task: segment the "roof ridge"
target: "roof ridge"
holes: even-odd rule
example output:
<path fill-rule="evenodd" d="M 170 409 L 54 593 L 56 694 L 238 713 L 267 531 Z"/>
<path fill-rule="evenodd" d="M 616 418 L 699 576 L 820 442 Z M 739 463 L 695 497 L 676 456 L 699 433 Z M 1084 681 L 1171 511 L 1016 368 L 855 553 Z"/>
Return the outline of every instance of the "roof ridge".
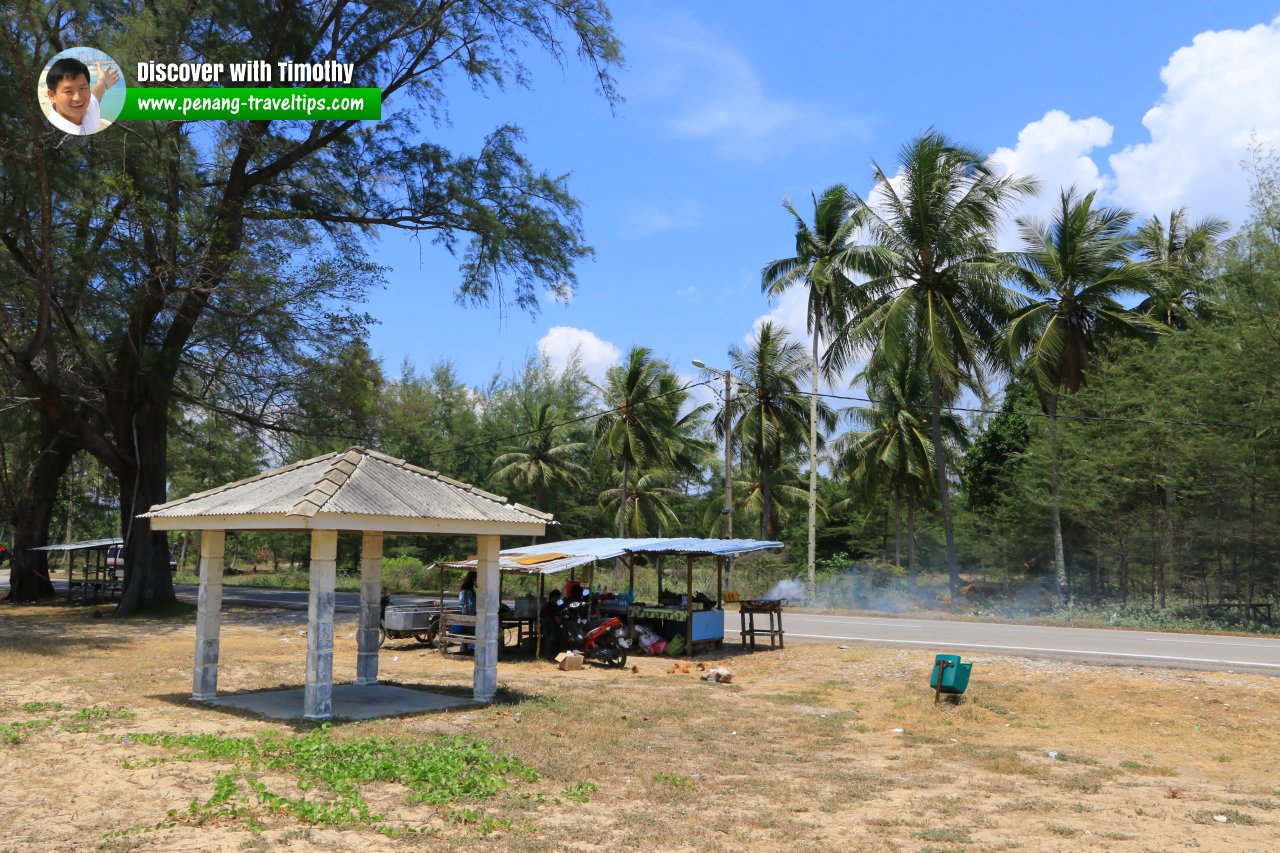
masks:
<path fill-rule="evenodd" d="M 332 453 L 333 460 L 313 486 L 286 514 L 290 516 L 302 516 L 313 518 L 342 487 L 370 452 L 362 447 L 352 446 L 345 451 Z"/>
<path fill-rule="evenodd" d="M 270 469 L 244 479 L 225 484 L 152 507 L 147 512 L 155 512 L 179 506 L 186 503 L 258 481 L 281 475 L 296 470 L 301 467 L 318 463 L 328 458 L 339 455 L 335 452 L 288 464 L 281 467 Z"/>

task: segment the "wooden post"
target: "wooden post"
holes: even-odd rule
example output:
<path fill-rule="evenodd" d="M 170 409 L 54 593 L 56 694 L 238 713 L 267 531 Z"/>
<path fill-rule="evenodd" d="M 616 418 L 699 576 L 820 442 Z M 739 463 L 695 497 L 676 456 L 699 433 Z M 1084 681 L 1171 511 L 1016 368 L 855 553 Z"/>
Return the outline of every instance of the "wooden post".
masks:
<path fill-rule="evenodd" d="M 198 599 L 197 628 L 192 698 L 198 702 L 215 698 L 217 689 L 220 634 L 220 612 L 225 554 L 225 531 L 206 530 L 201 533 L 200 580 Z"/>
<path fill-rule="evenodd" d="M 329 719 L 332 715 L 332 660 L 334 637 L 334 616 L 337 546 L 337 530 L 313 530 L 311 540 L 310 582 L 306 668 L 306 680 L 304 688 L 304 717 L 308 719 Z"/>
<path fill-rule="evenodd" d="M 717 590 L 716 603 L 717 609 L 722 609 L 723 599 L 723 579 L 724 557 L 717 557 L 716 561 L 717 581 Z"/>
<path fill-rule="evenodd" d="M 543 608 L 547 602 L 545 600 L 546 596 L 545 589 L 545 575 L 540 571 L 538 575 L 538 597 L 537 599 L 538 607 L 535 614 L 536 620 L 536 636 L 535 653 L 536 657 L 541 658 L 543 646 L 543 633 L 542 616 Z"/>
<path fill-rule="evenodd" d="M 382 582 L 383 534 L 379 532 L 365 532 L 362 537 L 361 554 L 360 613 L 356 685 L 369 685 L 377 683 L 379 658 L 378 633 L 381 609 L 380 605 Z"/>
<path fill-rule="evenodd" d="M 686 606 L 686 654 L 692 655 L 693 645 L 693 607 L 694 601 L 693 578 L 693 564 L 694 558 L 692 554 L 687 554 L 687 583 Z"/>

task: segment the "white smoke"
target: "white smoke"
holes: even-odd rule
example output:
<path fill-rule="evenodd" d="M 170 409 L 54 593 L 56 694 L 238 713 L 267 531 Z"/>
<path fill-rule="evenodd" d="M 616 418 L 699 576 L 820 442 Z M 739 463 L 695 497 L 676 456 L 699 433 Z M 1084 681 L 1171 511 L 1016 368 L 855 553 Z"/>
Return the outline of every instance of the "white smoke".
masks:
<path fill-rule="evenodd" d="M 806 597 L 805 586 L 799 579 L 785 579 L 775 584 L 764 597 L 765 600 L 783 599 L 795 603 L 803 603 Z"/>

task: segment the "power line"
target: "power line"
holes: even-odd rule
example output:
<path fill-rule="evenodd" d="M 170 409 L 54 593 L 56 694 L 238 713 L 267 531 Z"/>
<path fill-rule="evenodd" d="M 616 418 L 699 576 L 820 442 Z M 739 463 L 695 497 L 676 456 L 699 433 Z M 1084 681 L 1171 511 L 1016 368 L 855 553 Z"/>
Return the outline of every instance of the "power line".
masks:
<path fill-rule="evenodd" d="M 1113 423 L 1139 424 L 1153 426 L 1171 425 L 1176 426 L 1229 427 L 1254 430 L 1259 427 L 1255 424 L 1246 424 L 1233 422 L 1151 419 L 1059 414 L 1056 419 Z M 1008 411 L 978 407 L 967 407 L 952 405 L 945 405 L 941 407 L 945 411 L 995 415 L 1006 414 L 1014 414 L 1024 417 L 1036 417 L 1048 419 L 1049 415 L 1039 411 Z M 818 396 L 823 398 L 863 402 L 874 405 L 879 404 L 905 405 L 894 401 L 818 392 Z"/>
<path fill-rule="evenodd" d="M 1058 414 L 1058 420 L 1144 425 L 1150 426 L 1221 427 L 1256 430 L 1258 425 L 1233 422 L 1177 420 Z M 595 419 L 623 409 L 622 405 L 561 421 L 536 429 L 532 429 L 465 445 L 461 445 L 428 453 L 428 458 L 489 446 Z M 1046 413 L 1038 411 L 1008 411 L 979 407 L 969 407 L 954 405 L 943 405 L 942 409 L 952 412 L 991 415 L 1012 414 L 1030 418 L 1049 418 Z M 818 392 L 818 396 L 827 399 L 865 403 L 869 406 L 892 403 L 893 401 L 853 395 Z M 683 386 L 627 405 L 643 405 L 671 395 L 683 393 L 694 387 L 709 386 L 716 380 L 695 381 Z"/>
<path fill-rule="evenodd" d="M 558 422 L 542 427 L 470 444 L 458 446 L 428 453 L 428 459 L 438 454 L 445 455 L 475 448 L 488 446 L 552 430 L 601 417 L 610 413 L 620 411 L 627 407 L 647 404 L 672 395 L 683 393 L 693 387 L 710 385 L 713 380 L 705 380 L 700 382 L 692 382 L 681 387 L 633 402 Z"/>

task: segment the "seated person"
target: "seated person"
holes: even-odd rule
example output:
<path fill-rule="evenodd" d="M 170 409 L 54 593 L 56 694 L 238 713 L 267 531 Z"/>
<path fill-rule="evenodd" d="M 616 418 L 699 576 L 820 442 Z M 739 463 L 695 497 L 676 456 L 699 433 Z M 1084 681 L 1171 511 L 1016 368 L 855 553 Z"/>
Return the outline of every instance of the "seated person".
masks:
<path fill-rule="evenodd" d="M 559 625 L 556 617 L 565 602 L 559 589 L 554 589 L 549 594 L 540 611 L 540 626 L 542 641 L 542 651 L 549 657 L 554 657 L 554 648 L 558 640 L 558 631 Z"/>
<path fill-rule="evenodd" d="M 100 62 L 96 63 L 99 74 L 99 81 L 91 87 L 89 67 L 77 59 L 65 57 L 51 64 L 46 76 L 47 94 L 53 109 L 46 117 L 53 125 L 67 134 L 76 135 L 91 135 L 99 130 L 101 121 L 100 100 L 107 90 L 121 78 L 115 69 Z"/>

